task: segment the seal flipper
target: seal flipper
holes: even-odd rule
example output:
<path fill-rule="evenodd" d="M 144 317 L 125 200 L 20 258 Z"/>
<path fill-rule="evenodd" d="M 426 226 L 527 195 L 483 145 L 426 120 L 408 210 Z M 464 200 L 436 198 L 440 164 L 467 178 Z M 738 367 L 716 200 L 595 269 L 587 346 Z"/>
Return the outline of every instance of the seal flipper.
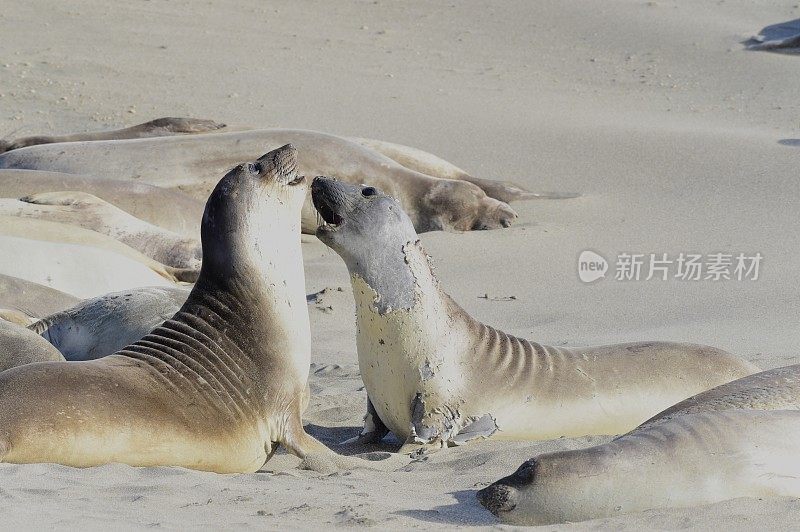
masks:
<path fill-rule="evenodd" d="M 99 204 L 101 205 L 109 203 L 96 196 L 88 193 L 77 191 L 58 191 L 56 192 L 45 192 L 33 194 L 20 198 L 20 201 L 27 203 L 43 205 L 64 206 L 80 205 Z"/>
<path fill-rule="evenodd" d="M 488 196 L 507 203 L 514 201 L 518 201 L 536 199 L 570 199 L 580 197 L 580 193 L 566 192 L 532 192 L 517 184 L 512 182 L 484 179 L 466 174 L 458 179 L 472 183 L 481 188 Z"/>
<path fill-rule="evenodd" d="M 488 438 L 494 434 L 498 429 L 495 419 L 489 414 L 485 414 L 470 423 L 463 428 L 453 437 L 449 440 L 456 445 L 461 445 L 478 438 Z"/>
<path fill-rule="evenodd" d="M 364 425 L 360 434 L 356 437 L 348 439 L 339 444 L 342 445 L 355 443 L 362 444 L 375 444 L 380 442 L 390 431 L 380 418 L 369 397 L 367 399 L 367 411 L 364 417 Z"/>

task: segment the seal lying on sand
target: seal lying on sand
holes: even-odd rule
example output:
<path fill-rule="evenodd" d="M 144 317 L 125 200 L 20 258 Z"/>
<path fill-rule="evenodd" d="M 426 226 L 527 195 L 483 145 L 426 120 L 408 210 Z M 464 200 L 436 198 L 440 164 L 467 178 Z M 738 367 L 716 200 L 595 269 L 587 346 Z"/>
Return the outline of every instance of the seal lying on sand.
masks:
<path fill-rule="evenodd" d="M 410 221 L 395 200 L 371 187 L 357 186 L 318 177 L 312 185 L 313 202 L 327 224 L 318 228 L 317 236 L 343 258 L 351 275 L 356 306 L 359 365 L 370 402 L 361 441 L 378 441 L 390 430 L 409 444 L 445 445 L 488 436 L 505 439 L 546 439 L 593 434 L 617 434 L 628 431 L 660 410 L 698 392 L 758 371 L 756 367 L 720 350 L 705 346 L 660 342 L 638 343 L 582 348 L 549 347 L 511 336 L 474 320 L 441 289 Z"/>
<path fill-rule="evenodd" d="M 610 516 L 654 508 L 691 506 L 740 497 L 800 496 L 800 411 L 800 364 L 754 374 L 700 393 L 665 410 L 627 434 L 606 444 L 586 449 L 543 454 L 525 462 L 515 473 L 478 492 L 479 501 L 503 521 L 512 524 L 540 525 Z"/>
<path fill-rule="evenodd" d="M 199 264 L 193 268 L 176 268 L 165 265 L 141 253 L 135 249 L 112 237 L 101 233 L 67 224 L 39 219 L 33 219 L 14 216 L 5 216 L 0 213 L 0 236 L 7 236 L 66 244 L 77 244 L 107 250 L 134 260 L 146 266 L 161 276 L 173 282 L 195 282 L 199 273 Z M 11 200 L 0 199 L 0 211 L 4 202 L 21 203 Z"/>
<path fill-rule="evenodd" d="M 346 181 L 378 186 L 400 200 L 419 232 L 444 229 L 461 231 L 507 227 L 517 218 L 517 214 L 504 202 L 488 196 L 479 186 L 462 179 L 440 179 L 408 168 L 374 150 L 344 138 L 318 132 L 299 130 L 268 129 L 237 132 L 124 140 L 75 142 L 33 146 L 0 154 L 0 168 L 45 170 L 126 180 L 134 179 L 157 186 L 180 189 L 198 199 L 205 200 L 221 172 L 242 160 L 248 160 L 268 146 L 277 146 L 291 141 L 300 151 L 300 170 L 309 175 L 332 175 Z M 303 210 L 303 232 L 314 233 L 318 224 L 312 205 L 308 201 Z M 525 198 L 519 187 L 496 182 L 491 190 L 503 189 L 507 197 Z M 113 175 L 108 175 L 108 168 L 115 168 Z"/>
<path fill-rule="evenodd" d="M 81 299 L 46 286 L 8 275 L 0 274 L 0 308 L 14 309 L 27 315 L 39 318 L 68 308 L 78 303 Z"/>
<path fill-rule="evenodd" d="M 112 251 L 80 244 L 70 244 L 6 236 L 0 236 L 0 273 L 49 287 L 82 299 L 107 293 L 145 286 L 175 286 L 172 282 L 142 263 Z"/>
<path fill-rule="evenodd" d="M 63 361 L 64 358 L 57 349 L 40 336 L 22 326 L 2 320 L 0 320 L 0 372 L 15 367 L 35 362 L 52 361 Z"/>
<path fill-rule="evenodd" d="M 40 335 L 56 348 L 68 360 L 92 360 L 109 355 L 138 340 L 178 312 L 189 295 L 189 289 L 158 287 L 149 287 L 108 294 L 81 302 L 73 307 L 46 317 L 29 326 L 31 330 Z"/>
<path fill-rule="evenodd" d="M 305 180 L 297 175 L 296 150 L 287 145 L 252 162 L 235 167 L 220 181 L 207 202 L 202 224 L 203 264 L 199 279 L 179 313 L 139 341 L 113 355 L 97 360 L 81 362 L 50 362 L 17 367 L 0 374 L 0 458 L 11 463 L 50 462 L 82 467 L 117 462 L 138 466 L 172 465 L 224 473 L 257 471 L 280 443 L 299 456 L 333 453 L 306 433 L 300 423 L 310 359 L 310 337 L 300 244 L 300 210 L 306 194 Z"/>
<path fill-rule="evenodd" d="M 83 192 L 65 191 L 40 193 L 24 197 L 19 200 L 7 199 L 0 199 L 0 215 L 39 219 L 79 226 L 114 238 L 158 262 L 174 268 L 199 271 L 202 252 L 199 240 L 185 237 L 140 220 L 111 204 L 95 196 Z"/>
<path fill-rule="evenodd" d="M 696 506 L 741 497 L 791 496 L 800 498 L 800 411 L 727 410 L 690 414 L 629 433 L 606 444 L 587 449 L 548 453 L 527 461 L 512 475 L 478 492 L 479 501 L 505 523 L 517 525 L 539 525 L 578 521 L 649 509 Z"/>
<path fill-rule="evenodd" d="M 58 136 L 34 136 L 19 138 L 12 141 L 0 141 L 0 153 L 29 146 L 54 143 L 106 140 L 129 139 L 167 136 L 181 134 L 191 134 L 206 133 L 224 128 L 226 124 L 221 124 L 210 120 L 187 118 L 164 117 L 126 128 L 106 131 L 73 134 Z"/>
<path fill-rule="evenodd" d="M 78 191 L 94 195 L 139 219 L 186 237 L 200 239 L 200 223 L 205 204 L 176 190 L 171 190 L 133 181 L 124 181 L 70 174 L 32 170 L 8 170 L 0 170 L 0 197 L 15 198 L 48 192 Z"/>

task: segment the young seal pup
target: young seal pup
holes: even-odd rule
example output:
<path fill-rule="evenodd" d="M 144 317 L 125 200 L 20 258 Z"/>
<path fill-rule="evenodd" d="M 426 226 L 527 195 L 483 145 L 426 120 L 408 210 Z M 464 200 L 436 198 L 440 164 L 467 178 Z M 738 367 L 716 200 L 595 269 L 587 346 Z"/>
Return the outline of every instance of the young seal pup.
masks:
<path fill-rule="evenodd" d="M 169 465 L 226 473 L 257 471 L 281 443 L 298 456 L 333 454 L 303 430 L 300 413 L 304 403 L 310 356 L 310 336 L 300 244 L 300 211 L 308 188 L 297 172 L 296 150 L 286 145 L 253 162 L 237 166 L 220 181 L 207 202 L 202 224 L 203 264 L 200 276 L 181 311 L 142 339 L 109 357 L 85 362 L 48 362 L 17 367 L 0 374 L 0 459 L 14 463 L 51 462 L 74 466 L 90 466 L 113 462 L 142 466 Z"/>
<path fill-rule="evenodd" d="M 756 367 L 716 348 L 694 345 L 662 342 L 636 343 L 584 348 L 549 347 L 512 336 L 474 320 L 440 288 L 411 222 L 395 200 L 372 187 L 358 186 L 317 177 L 312 186 L 313 202 L 326 223 L 317 230 L 318 237 L 341 256 L 350 271 L 356 305 L 358 362 L 369 398 L 361 441 L 379 441 L 389 430 L 410 445 L 423 444 L 434 447 L 461 443 L 477 437 L 512 439 L 546 439 L 593 434 L 617 434 L 626 432 L 662 409 L 688 396 L 757 371 Z"/>
<path fill-rule="evenodd" d="M 478 500 L 505 523 L 535 525 L 577 521 L 649 509 L 700 505 L 739 497 L 800 496 L 800 411 L 800 364 L 751 375 L 698 394 L 663 411 L 629 433 L 606 444 L 586 449 L 542 454 L 526 462 L 513 474 L 478 492 Z"/>

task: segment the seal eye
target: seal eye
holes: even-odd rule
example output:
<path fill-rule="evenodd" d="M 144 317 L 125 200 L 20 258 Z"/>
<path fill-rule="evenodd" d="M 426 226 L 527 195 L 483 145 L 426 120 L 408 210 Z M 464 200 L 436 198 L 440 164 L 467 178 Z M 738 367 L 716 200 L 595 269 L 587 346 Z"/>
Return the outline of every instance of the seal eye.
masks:
<path fill-rule="evenodd" d="M 373 196 L 378 194 L 378 190 L 373 187 L 364 187 L 361 192 L 362 196 L 367 197 Z"/>

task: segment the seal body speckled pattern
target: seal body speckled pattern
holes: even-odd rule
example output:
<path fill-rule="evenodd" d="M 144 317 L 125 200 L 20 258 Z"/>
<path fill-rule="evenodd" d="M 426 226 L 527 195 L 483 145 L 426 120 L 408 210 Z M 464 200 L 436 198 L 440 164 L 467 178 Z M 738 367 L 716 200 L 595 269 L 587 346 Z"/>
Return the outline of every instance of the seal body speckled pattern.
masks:
<path fill-rule="evenodd" d="M 220 182 L 207 202 L 202 225 L 204 248 L 202 273 L 185 303 L 172 318 L 135 343 L 106 358 L 81 362 L 48 362 L 17 367 L 0 374 L 0 448 L 3 462 L 50 462 L 86 467 L 116 461 L 138 466 L 172 465 L 219 472 L 252 472 L 261 467 L 280 443 L 299 456 L 331 452 L 304 432 L 299 415 L 305 401 L 310 354 L 310 336 L 300 246 L 300 210 L 306 194 L 305 180 L 297 176 L 296 149 L 287 145 L 251 163 L 236 166 Z"/>
<path fill-rule="evenodd" d="M 369 413 L 362 441 L 379 439 L 387 429 L 409 443 L 436 446 L 457 444 L 479 437 L 514 439 L 545 439 L 592 434 L 618 434 L 629 430 L 664 408 L 701 391 L 758 371 L 756 367 L 718 349 L 699 345 L 662 342 L 637 343 L 581 348 L 550 347 L 515 337 L 474 320 L 441 289 L 413 227 L 395 200 L 375 189 L 318 178 L 311 184 L 314 203 L 326 224 L 318 229 L 317 236 L 343 258 L 351 274 L 356 307 L 358 359 L 369 400 Z"/>

